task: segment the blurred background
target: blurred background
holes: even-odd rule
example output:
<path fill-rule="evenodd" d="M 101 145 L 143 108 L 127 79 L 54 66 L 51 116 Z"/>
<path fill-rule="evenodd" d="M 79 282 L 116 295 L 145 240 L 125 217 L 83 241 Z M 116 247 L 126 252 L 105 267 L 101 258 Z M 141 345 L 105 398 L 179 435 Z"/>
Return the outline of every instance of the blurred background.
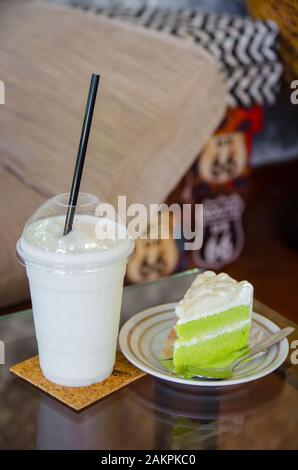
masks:
<path fill-rule="evenodd" d="M 112 201 L 117 193 L 130 195 L 129 201 L 204 204 L 204 237 L 202 249 L 186 252 L 182 242 L 173 239 L 179 221 L 172 220 L 173 238 L 169 240 L 137 241 L 136 253 L 128 268 L 126 283 L 151 281 L 163 276 L 195 267 L 227 272 L 238 280 L 246 279 L 254 284 L 256 298 L 293 320 L 297 320 L 298 244 L 298 91 L 298 41 L 297 37 L 298 3 L 293 0 L 110 0 L 56 0 L 40 1 L 3 0 L 0 4 L 0 80 L 5 84 L 5 104 L 0 105 L 0 206 L 1 224 L 0 309 L 5 313 L 28 306 L 28 293 L 24 270 L 15 261 L 15 245 L 26 219 L 45 198 L 68 190 L 79 136 L 87 84 L 92 71 L 103 71 L 103 83 L 84 176 L 84 189 Z M 108 165 L 118 177 L 109 176 Z"/>

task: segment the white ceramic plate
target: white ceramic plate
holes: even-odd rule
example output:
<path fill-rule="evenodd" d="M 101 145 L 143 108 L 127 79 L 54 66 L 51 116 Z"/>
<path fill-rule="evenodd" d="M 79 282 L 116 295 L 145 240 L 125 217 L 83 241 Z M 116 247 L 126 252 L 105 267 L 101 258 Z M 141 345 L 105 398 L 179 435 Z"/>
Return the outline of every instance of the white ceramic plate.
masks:
<path fill-rule="evenodd" d="M 265 376 L 277 369 L 285 360 L 288 354 L 289 348 L 288 340 L 284 339 L 278 344 L 271 347 L 269 351 L 258 356 L 254 359 L 237 367 L 232 378 L 227 380 L 213 381 L 196 378 L 197 379 L 186 379 L 179 377 L 165 369 L 160 362 L 161 352 L 164 343 L 171 329 L 176 321 L 174 310 L 176 303 L 171 303 L 158 306 L 145 310 L 134 316 L 123 326 L 120 332 L 119 339 L 120 348 L 128 360 L 137 367 L 145 372 L 161 379 L 177 383 L 198 386 L 223 386 L 240 384 L 248 382 Z M 253 312 L 250 344 L 253 344 L 267 336 L 278 331 L 279 327 L 266 318 L 259 314 Z"/>

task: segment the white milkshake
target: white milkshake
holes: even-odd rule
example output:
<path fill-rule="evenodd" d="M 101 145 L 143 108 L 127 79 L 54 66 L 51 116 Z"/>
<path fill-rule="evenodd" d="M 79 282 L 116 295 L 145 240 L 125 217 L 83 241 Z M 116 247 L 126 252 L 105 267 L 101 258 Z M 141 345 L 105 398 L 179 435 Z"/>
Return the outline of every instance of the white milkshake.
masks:
<path fill-rule="evenodd" d="M 35 326 L 39 352 L 40 366 L 46 378 L 55 383 L 67 386 L 86 386 L 103 380 L 111 374 L 114 366 L 124 277 L 128 257 L 132 253 L 134 244 L 127 234 L 125 226 L 117 224 L 113 221 L 94 216 L 95 201 L 91 195 L 82 194 L 77 207 L 72 231 L 63 237 L 63 231 L 67 206 L 59 203 L 59 199 L 67 200 L 68 195 L 57 196 L 41 207 L 27 223 L 17 246 L 18 255 L 24 262 L 29 280 Z M 97 237 L 98 229 L 102 226 L 119 230 L 114 238 L 110 233 L 104 239 Z M 91 199 L 92 203 L 83 204 Z"/>

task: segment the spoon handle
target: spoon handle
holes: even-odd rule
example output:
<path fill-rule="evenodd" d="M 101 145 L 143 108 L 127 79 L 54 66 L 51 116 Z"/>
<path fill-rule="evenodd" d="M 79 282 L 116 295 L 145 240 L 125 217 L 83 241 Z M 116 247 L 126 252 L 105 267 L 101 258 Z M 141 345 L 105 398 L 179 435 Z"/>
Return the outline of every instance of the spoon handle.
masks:
<path fill-rule="evenodd" d="M 245 360 L 265 350 L 285 338 L 292 333 L 295 329 L 291 327 L 287 327 L 273 334 L 251 347 L 248 352 L 245 353 L 241 356 L 233 363 L 232 368 L 233 368 L 240 363 Z"/>

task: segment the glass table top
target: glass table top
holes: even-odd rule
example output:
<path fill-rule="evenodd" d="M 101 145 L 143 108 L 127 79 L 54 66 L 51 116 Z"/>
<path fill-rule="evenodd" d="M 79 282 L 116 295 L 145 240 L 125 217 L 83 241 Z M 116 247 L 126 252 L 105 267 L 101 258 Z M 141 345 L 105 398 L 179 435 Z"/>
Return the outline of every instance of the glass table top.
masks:
<path fill-rule="evenodd" d="M 298 449 L 297 431 L 298 427 L 298 366 L 292 364 L 293 358 L 298 360 L 298 340 L 297 329 L 289 339 L 291 348 L 286 362 L 277 371 L 259 380 L 241 386 L 202 388 L 171 384 L 146 376 L 105 398 L 87 409 L 77 413 L 9 372 L 9 367 L 37 353 L 32 314 L 31 310 L 0 317 L 0 339 L 5 343 L 5 364 L 0 366 L 0 449 L 11 449 L 173 449 Z M 129 286 L 124 289 L 121 323 L 145 308 L 160 304 L 179 300 L 197 273 L 196 269 L 153 282 Z M 289 320 L 256 301 L 254 310 L 269 318 L 281 327 L 295 325 Z"/>

